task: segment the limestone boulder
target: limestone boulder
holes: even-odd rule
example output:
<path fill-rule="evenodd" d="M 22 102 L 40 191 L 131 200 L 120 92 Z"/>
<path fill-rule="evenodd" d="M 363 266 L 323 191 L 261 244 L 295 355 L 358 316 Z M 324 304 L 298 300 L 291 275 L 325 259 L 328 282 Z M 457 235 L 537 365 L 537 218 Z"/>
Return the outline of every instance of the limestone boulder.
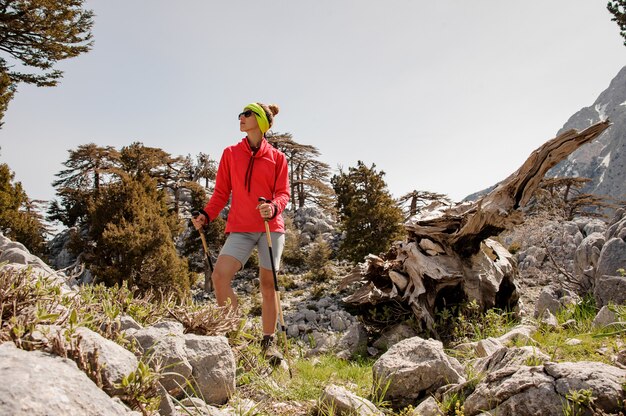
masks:
<path fill-rule="evenodd" d="M 551 416 L 563 415 L 563 406 L 572 391 L 591 390 L 595 400 L 594 404 L 601 414 L 615 414 L 619 412 L 626 396 L 622 386 L 626 378 L 626 370 L 598 362 L 559 363 L 547 362 L 543 365 L 533 366 L 508 366 L 489 373 L 466 399 L 464 405 L 464 415 L 471 416 L 485 414 L 497 414 L 501 416 L 526 415 Z"/>
<path fill-rule="evenodd" d="M 102 368 L 101 372 L 105 389 L 112 394 L 118 393 L 114 386 L 122 381 L 123 378 L 137 369 L 138 361 L 135 355 L 118 344 L 105 338 L 85 327 L 80 327 L 75 330 L 80 338 L 79 346 L 82 352 L 90 354 L 97 354 L 98 365 Z"/>
<path fill-rule="evenodd" d="M 188 333 L 185 337 L 185 350 L 188 361 L 192 368 L 193 383 L 206 402 L 212 404 L 225 404 L 235 391 L 235 375 L 236 367 L 235 358 L 226 338 L 222 336 L 202 336 Z"/>
<path fill-rule="evenodd" d="M 164 376 L 161 380 L 161 383 L 168 393 L 176 397 L 181 396 L 187 379 L 192 375 L 193 369 L 187 357 L 187 352 L 185 346 L 185 337 L 183 333 L 183 327 L 181 323 L 170 321 L 164 321 L 152 326 L 133 331 L 126 331 L 128 337 L 137 341 L 142 349 L 145 360 L 152 363 L 156 362 L 160 363 L 161 368 L 166 368 Z"/>
<path fill-rule="evenodd" d="M 387 350 L 393 345 L 405 339 L 414 337 L 418 335 L 416 330 L 412 327 L 406 324 L 400 323 L 393 326 L 383 331 L 380 336 L 373 344 L 374 347 L 383 350 Z"/>
<path fill-rule="evenodd" d="M 626 381 L 626 370 L 602 363 L 598 362 L 581 361 L 581 362 L 545 363 L 545 372 L 553 378 L 556 391 L 563 397 L 573 390 L 591 389 L 595 398 L 595 404 L 604 411 L 610 413 L 617 413 L 621 407 L 626 396 L 623 386 Z"/>
<path fill-rule="evenodd" d="M 441 342 L 433 339 L 426 340 L 419 337 L 414 337 L 399 342 L 393 346 L 377 360 L 373 367 L 373 377 L 379 390 L 388 385 L 384 398 L 390 401 L 394 407 L 404 407 L 408 405 L 415 405 L 419 400 L 436 391 L 439 387 L 449 384 L 457 384 L 465 381 L 463 368 L 455 358 L 449 356 L 445 353 Z"/>
<path fill-rule="evenodd" d="M 595 328 L 601 328 L 611 324 L 617 321 L 617 317 L 616 313 L 607 306 L 603 306 L 600 310 L 596 315 L 591 325 Z"/>
<path fill-rule="evenodd" d="M 621 238 L 612 238 L 606 242 L 602 248 L 597 267 L 596 274 L 596 278 L 598 278 L 606 275 L 611 276 L 619 275 L 618 270 L 622 269 L 626 270 L 626 242 Z"/>
<path fill-rule="evenodd" d="M 28 352 L 17 348 L 10 341 L 0 345 L 0 403 L 0 414 L 16 416 L 79 415 L 87 416 L 110 415 L 140 415 L 134 412 L 117 400 L 110 397 L 93 382 L 73 361 L 39 351 Z"/>
<path fill-rule="evenodd" d="M 488 356 L 473 360 L 471 364 L 476 373 L 482 373 L 486 374 L 498 371 L 507 367 L 518 367 L 522 365 L 538 365 L 549 361 L 550 357 L 535 347 L 527 346 L 522 347 L 513 347 L 509 348 L 505 347 L 499 349 Z"/>
<path fill-rule="evenodd" d="M 467 397 L 464 406 L 464 414 L 468 416 L 478 415 L 486 411 L 500 416 L 531 415 L 537 416 L 544 415 L 562 415 L 562 398 L 554 391 L 554 379 L 544 372 L 543 367 L 523 367 L 506 367 L 498 371 L 488 374 L 484 380 L 478 385 L 472 394 Z"/>
<path fill-rule="evenodd" d="M 383 412 L 376 408 L 374 404 L 368 400 L 360 397 L 343 387 L 331 384 L 325 387 L 319 401 L 318 408 L 321 414 L 327 414 L 323 412 L 333 409 L 333 414 L 339 416 L 384 416 Z"/>
<path fill-rule="evenodd" d="M 175 397 L 183 397 L 188 381 L 192 382 L 193 387 L 203 398 L 208 404 L 225 404 L 235 391 L 235 375 L 236 365 L 234 355 L 225 337 L 219 336 L 203 336 L 192 334 L 185 334 L 181 323 L 173 321 L 163 321 L 152 326 L 139 329 L 126 329 L 126 336 L 137 341 L 143 350 L 144 357 L 149 361 L 154 360 L 161 363 L 161 367 L 166 369 L 161 383 L 168 393 Z"/>
<path fill-rule="evenodd" d="M 611 276 L 605 275 L 597 278 L 593 293 L 597 306 L 600 307 L 606 306 L 611 303 L 618 305 L 626 304 L 626 277 L 622 276 Z"/>
<path fill-rule="evenodd" d="M 603 234 L 599 232 L 594 232 L 585 237 L 576 249 L 574 257 L 574 274 L 577 280 L 582 283 L 586 287 L 593 287 L 595 279 L 598 262 L 602 248 L 605 243 L 605 238 Z"/>

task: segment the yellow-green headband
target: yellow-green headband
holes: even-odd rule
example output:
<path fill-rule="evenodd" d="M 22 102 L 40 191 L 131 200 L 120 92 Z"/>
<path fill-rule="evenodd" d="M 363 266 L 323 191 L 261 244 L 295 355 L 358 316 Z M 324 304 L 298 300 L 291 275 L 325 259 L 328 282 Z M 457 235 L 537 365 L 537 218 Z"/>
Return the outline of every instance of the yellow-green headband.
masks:
<path fill-rule="evenodd" d="M 259 104 L 255 103 L 250 103 L 243 109 L 249 109 L 254 113 L 261 131 L 264 135 L 269 129 L 269 121 L 265 112 L 263 108 Z"/>

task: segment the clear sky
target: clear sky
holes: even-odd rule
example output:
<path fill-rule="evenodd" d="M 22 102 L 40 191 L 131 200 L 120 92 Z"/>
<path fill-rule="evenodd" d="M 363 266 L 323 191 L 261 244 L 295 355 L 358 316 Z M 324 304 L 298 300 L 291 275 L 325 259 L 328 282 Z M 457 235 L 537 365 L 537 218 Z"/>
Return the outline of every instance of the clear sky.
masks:
<path fill-rule="evenodd" d="M 93 51 L 57 65 L 66 73 L 60 85 L 52 89 L 21 85 L 6 114 L 0 134 L 0 162 L 8 163 L 32 199 L 50 199 L 55 195 L 51 183 L 71 149 L 90 142 L 120 148 L 137 140 L 175 155 L 206 153 L 218 160 L 224 147 L 241 140 L 236 117 L 246 103 L 257 101 L 280 104 L 281 110 L 275 121 L 274 132 L 290 132 L 298 142 L 316 146 L 332 169 L 354 167 L 359 159 L 383 171 L 391 193 L 396 197 L 415 189 L 448 194 L 454 201 L 503 179 L 518 168 L 530 152 L 555 135 L 568 118 L 583 107 L 591 105 L 626 62 L 626 49 L 604 1 L 574 0 L 531 0 L 523 2 L 496 0 L 314 0 L 219 1 L 207 0 L 89 0 L 86 5 L 95 11 Z"/>

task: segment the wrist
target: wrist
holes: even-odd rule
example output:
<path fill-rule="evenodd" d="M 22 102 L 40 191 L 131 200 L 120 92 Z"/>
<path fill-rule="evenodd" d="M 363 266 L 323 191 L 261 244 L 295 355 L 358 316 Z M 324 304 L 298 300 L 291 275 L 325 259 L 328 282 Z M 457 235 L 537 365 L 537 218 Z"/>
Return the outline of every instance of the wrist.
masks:
<path fill-rule="evenodd" d="M 269 219 L 274 219 L 278 214 L 278 207 L 274 202 L 270 201 L 270 203 L 272 207 L 273 212 Z"/>

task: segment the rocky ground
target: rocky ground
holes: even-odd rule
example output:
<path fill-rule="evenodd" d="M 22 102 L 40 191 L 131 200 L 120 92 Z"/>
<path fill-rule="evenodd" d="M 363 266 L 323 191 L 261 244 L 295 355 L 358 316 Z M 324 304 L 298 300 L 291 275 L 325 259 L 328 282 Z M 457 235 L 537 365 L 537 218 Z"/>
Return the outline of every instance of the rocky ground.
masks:
<path fill-rule="evenodd" d="M 272 393 L 286 388 L 283 369 L 263 375 L 264 384 L 237 385 L 247 367 L 259 369 L 256 363 L 240 364 L 251 357 L 255 340 L 192 334 L 187 325 L 174 319 L 159 319 L 143 325 L 125 314 L 113 319 L 123 339 L 107 340 L 106 324 L 95 331 L 82 327 L 62 304 L 56 305 L 62 315 L 67 312 L 66 323 L 42 326 L 28 336 L 47 348 L 30 352 L 16 332 L 0 332 L 4 337 L 0 346 L 0 378 L 14 380 L 0 386 L 0 414 L 103 414 L 131 414 L 128 397 L 121 403 L 117 385 L 131 373 L 139 378 L 139 361 L 156 357 L 168 370 L 158 384 L 159 414 L 249 415 L 258 414 L 284 415 L 317 414 L 398 415 L 546 415 L 579 414 L 623 414 L 626 400 L 626 349 L 619 333 L 608 342 L 592 344 L 601 360 L 559 360 L 560 352 L 588 341 L 568 337 L 568 347 L 543 345 L 536 339 L 555 333 L 569 334 L 565 323 L 557 321 L 554 315 L 588 295 L 594 297 L 600 309 L 593 325 L 612 325 L 624 318 L 606 305 L 625 302 L 624 278 L 617 271 L 626 266 L 626 213 L 622 212 L 606 224 L 588 218 L 569 222 L 536 217 L 498 239 L 516 255 L 519 268 L 518 286 L 522 302 L 520 325 L 504 330 L 502 334 L 457 345 L 444 345 L 439 341 L 420 337 L 410 325 L 391 325 L 382 333 L 373 333 L 353 311 L 348 311 L 341 300 L 347 293 L 336 290 L 339 280 L 351 270 L 347 265 L 335 265 L 332 278 L 318 282 L 306 273 L 291 273 L 280 276 L 286 325 L 294 360 L 313 361 L 328 353 L 348 362 L 356 357 L 371 357 L 373 380 L 386 380 L 385 386 L 374 385 L 371 396 L 357 395 L 358 387 L 350 383 L 327 385 L 315 401 L 280 400 L 281 395 Z M 72 297 L 77 288 L 17 243 L 0 238 L 0 263 L 4 261 L 3 278 L 28 269 L 54 278 L 64 294 Z M 233 282 L 245 313 L 244 333 L 258 334 L 260 303 L 256 273 L 246 270 Z M 215 304 L 212 295 L 202 292 L 200 281 L 193 292 L 197 303 Z M 99 384 L 85 374 L 94 366 L 101 368 Z M 185 380 L 192 380 L 196 399 L 186 394 Z M 388 405 L 383 407 L 375 398 L 383 396 Z M 129 350 L 127 343 L 134 343 L 142 348 Z M 15 325 L 6 319 L 1 325 Z M 65 338 L 69 344 L 60 349 Z M 407 317 L 396 315 L 398 322 Z M 0 287 L 0 296 L 7 291 Z"/>

